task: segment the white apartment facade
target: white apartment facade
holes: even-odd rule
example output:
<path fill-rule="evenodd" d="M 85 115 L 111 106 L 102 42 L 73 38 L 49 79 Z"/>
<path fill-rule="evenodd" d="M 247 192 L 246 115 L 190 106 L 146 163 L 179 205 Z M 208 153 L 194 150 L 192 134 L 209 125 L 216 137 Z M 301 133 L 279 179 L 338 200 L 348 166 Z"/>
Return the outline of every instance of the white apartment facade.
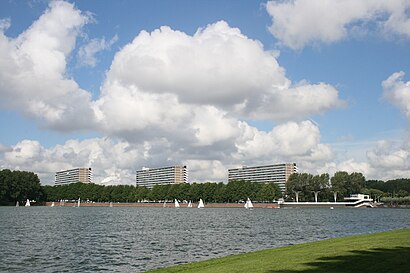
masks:
<path fill-rule="evenodd" d="M 57 172 L 56 171 L 55 178 L 55 185 L 64 185 L 68 184 L 81 182 L 82 183 L 92 183 L 93 179 L 92 170 L 91 168 L 74 168 L 76 169 L 65 170 Z"/>
<path fill-rule="evenodd" d="M 156 185 L 177 184 L 188 183 L 188 175 L 187 166 L 168 166 L 170 167 L 152 168 L 143 168 L 142 170 L 136 171 L 136 186 L 143 186 L 148 188 L 152 188 Z"/>
<path fill-rule="evenodd" d="M 286 188 L 286 183 L 290 175 L 297 172 L 297 168 L 296 163 L 283 163 L 270 165 L 247 167 L 249 166 L 243 166 L 239 168 L 231 169 L 228 170 L 228 181 L 237 180 L 241 180 L 253 182 L 268 183 L 272 182 L 278 185 L 282 192 L 284 192 Z"/>

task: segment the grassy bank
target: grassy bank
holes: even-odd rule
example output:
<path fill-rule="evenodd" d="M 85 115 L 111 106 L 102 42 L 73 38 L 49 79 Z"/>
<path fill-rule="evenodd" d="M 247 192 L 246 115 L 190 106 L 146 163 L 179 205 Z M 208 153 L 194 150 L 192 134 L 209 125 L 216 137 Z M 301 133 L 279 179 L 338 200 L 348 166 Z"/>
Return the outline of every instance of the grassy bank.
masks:
<path fill-rule="evenodd" d="M 156 270 L 148 271 L 157 273 L 176 272 L 215 273 L 219 272 L 280 273 L 346 272 L 367 272 L 371 273 L 380 272 L 410 272 L 410 228 L 401 230 L 347 237 L 278 248 L 231 256 Z"/>

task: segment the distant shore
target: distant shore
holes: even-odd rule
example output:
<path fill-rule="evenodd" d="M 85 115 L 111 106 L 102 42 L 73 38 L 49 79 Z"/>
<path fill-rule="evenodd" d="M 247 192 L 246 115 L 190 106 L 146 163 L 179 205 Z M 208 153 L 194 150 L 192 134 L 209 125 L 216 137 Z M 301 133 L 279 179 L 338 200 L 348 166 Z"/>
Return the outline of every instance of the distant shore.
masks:
<path fill-rule="evenodd" d="M 315 204 L 312 202 L 307 206 L 304 202 L 298 203 L 294 203 L 286 202 L 285 204 L 271 203 L 253 203 L 254 208 L 276 209 L 281 208 L 332 208 L 348 208 L 348 207 L 330 202 L 323 204 Z M 164 203 L 154 202 L 112 202 L 112 204 L 109 202 L 82 202 L 79 206 L 86 207 L 155 207 L 164 207 Z M 244 203 L 205 203 L 205 207 L 212 208 L 244 208 Z M 377 208 L 387 208 L 410 209 L 410 205 L 404 205 L 392 204 L 378 204 Z M 59 201 L 53 203 L 55 207 L 70 207 L 77 206 L 77 202 L 64 202 L 61 206 Z M 40 202 L 36 203 L 32 203 L 32 206 L 46 206 L 51 207 L 53 202 Z M 167 202 L 165 205 L 166 208 L 173 208 L 175 207 L 173 202 Z M 187 208 L 188 204 L 180 203 L 180 208 Z M 14 204 L 4 204 L 1 206 L 14 206 Z M 193 203 L 193 208 L 197 208 L 197 204 Z"/>
<path fill-rule="evenodd" d="M 164 204 L 165 203 L 153 202 L 126 203 L 112 202 L 113 203 L 108 202 L 85 202 L 80 204 L 80 206 L 87 207 L 110 207 L 112 203 L 112 208 L 113 207 L 164 207 Z M 205 203 L 205 207 L 216 208 L 243 208 L 245 204 L 241 203 Z M 279 208 L 278 203 L 253 203 L 254 208 Z M 71 207 L 77 204 L 73 202 L 64 202 L 61 206 Z M 165 207 L 174 208 L 174 202 L 166 202 Z M 180 208 L 187 208 L 188 204 L 180 203 Z M 47 202 L 43 205 L 47 206 L 51 206 L 52 202 Z M 60 206 L 60 202 L 54 202 L 55 206 Z M 193 208 L 197 208 L 197 204 L 193 204 Z"/>

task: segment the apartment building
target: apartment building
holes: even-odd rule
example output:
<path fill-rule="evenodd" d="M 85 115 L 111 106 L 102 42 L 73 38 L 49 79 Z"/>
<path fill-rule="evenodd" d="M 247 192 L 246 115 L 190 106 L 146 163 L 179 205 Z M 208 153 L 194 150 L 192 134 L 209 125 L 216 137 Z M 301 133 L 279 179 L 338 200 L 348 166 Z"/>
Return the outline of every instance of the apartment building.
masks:
<path fill-rule="evenodd" d="M 188 182 L 187 177 L 188 176 L 187 171 L 187 166 L 168 166 L 170 167 L 152 168 L 143 168 L 142 170 L 136 171 L 136 186 L 144 186 L 148 188 L 152 188 L 155 184 L 156 185 L 177 184 L 186 183 Z"/>
<path fill-rule="evenodd" d="M 228 170 L 228 181 L 237 180 L 243 180 L 253 182 L 269 183 L 270 182 L 276 183 L 280 188 L 282 192 L 284 192 L 286 183 L 290 175 L 297 172 L 297 168 L 296 163 L 280 163 L 282 164 L 277 164 L 261 166 L 252 166 L 254 167 L 243 166 L 239 168 L 231 169 Z"/>
<path fill-rule="evenodd" d="M 74 168 L 76 169 L 65 170 L 57 172 L 56 171 L 55 178 L 55 185 L 62 185 L 81 182 L 82 183 L 92 183 L 92 169 L 90 168 Z"/>

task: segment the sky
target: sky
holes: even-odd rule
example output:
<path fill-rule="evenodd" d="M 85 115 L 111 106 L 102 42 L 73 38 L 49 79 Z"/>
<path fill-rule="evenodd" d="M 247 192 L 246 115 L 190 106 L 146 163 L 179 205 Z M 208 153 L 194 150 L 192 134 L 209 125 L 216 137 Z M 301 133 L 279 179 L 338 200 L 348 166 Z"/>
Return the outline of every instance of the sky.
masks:
<path fill-rule="evenodd" d="M 244 0 L 176 1 L 91 0 L 87 1 L 0 1 L 0 168 L 37 172 L 43 185 L 53 184 L 55 172 L 76 167 L 92 167 L 95 182 L 107 185 L 134 184 L 136 170 L 173 165 L 188 165 L 189 182 L 227 181 L 227 168 L 289 162 L 296 162 L 300 172 L 333 174 L 337 171 L 360 172 L 368 179 L 385 180 L 410 176 L 410 0 L 345 0 L 248 1 Z"/>

